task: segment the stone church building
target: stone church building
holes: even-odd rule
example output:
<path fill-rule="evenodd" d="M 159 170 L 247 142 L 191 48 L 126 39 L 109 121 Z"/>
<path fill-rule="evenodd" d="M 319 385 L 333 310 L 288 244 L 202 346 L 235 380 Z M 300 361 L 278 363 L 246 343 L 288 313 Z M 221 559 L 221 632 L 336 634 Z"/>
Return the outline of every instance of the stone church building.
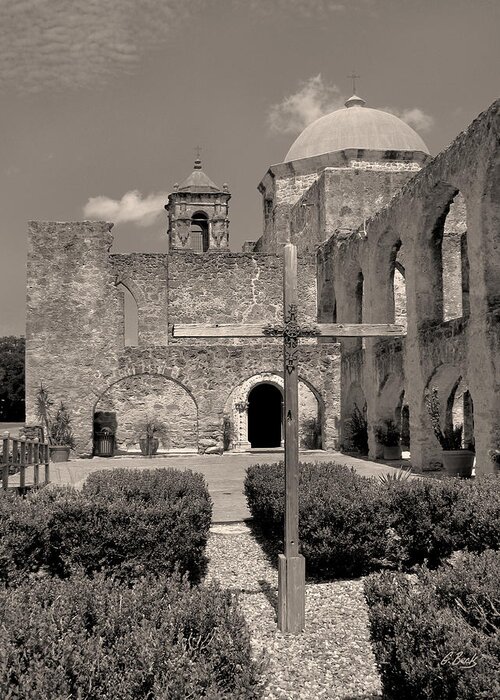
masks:
<path fill-rule="evenodd" d="M 403 430 L 403 442 L 409 445 L 415 470 L 436 466 L 441 456 L 424 403 L 425 390 L 436 386 L 443 411 L 442 426 L 463 424 L 465 444 L 475 445 L 478 471 L 494 471 L 500 443 L 500 321 L 500 101 L 478 117 L 447 149 L 433 159 L 420 135 L 394 115 L 369 107 L 354 94 L 342 108 L 313 122 L 296 139 L 282 162 L 269 167 L 258 187 L 263 202 L 263 232 L 257 242 L 246 242 L 241 253 L 230 252 L 229 208 L 231 196 L 228 186 L 213 183 L 197 158 L 192 175 L 174 187 L 165 206 L 169 229 L 164 253 L 112 254 L 112 224 L 103 222 L 29 223 L 26 350 L 27 422 L 36 423 L 35 394 L 41 382 L 70 408 L 79 455 L 95 454 L 96 417 L 111 419 L 118 451 L 136 451 L 141 423 L 146 416 L 165 422 L 168 434 L 162 449 L 174 452 L 208 452 L 279 447 L 282 439 L 282 344 L 280 338 L 194 339 L 173 337 L 172 326 L 189 323 L 280 323 L 282 319 L 282 245 L 289 237 L 299 248 L 299 322 L 403 323 L 407 336 L 398 338 L 326 338 L 301 340 L 299 395 L 301 447 L 335 450 L 352 448 L 351 419 L 356 410 L 367 419 L 370 456 L 382 454 L 373 429 L 379 421 L 392 417 Z M 136 337 L 130 339 L 129 305 L 136 306 Z"/>

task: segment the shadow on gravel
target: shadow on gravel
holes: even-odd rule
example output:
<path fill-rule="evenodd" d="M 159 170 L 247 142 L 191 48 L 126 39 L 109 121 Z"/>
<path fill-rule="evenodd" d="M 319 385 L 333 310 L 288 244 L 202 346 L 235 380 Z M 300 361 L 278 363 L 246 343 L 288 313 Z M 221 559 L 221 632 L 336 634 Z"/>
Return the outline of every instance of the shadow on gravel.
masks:
<path fill-rule="evenodd" d="M 246 522 L 253 536 L 263 551 L 266 557 L 273 568 L 277 569 L 278 558 L 278 554 L 283 551 L 283 542 L 272 541 L 264 536 L 261 527 L 253 520 L 247 520 Z"/>
<path fill-rule="evenodd" d="M 258 580 L 258 583 L 262 591 L 270 604 L 274 610 L 276 614 L 276 620 L 277 618 L 277 614 L 278 598 L 276 590 L 270 583 L 264 580 Z"/>

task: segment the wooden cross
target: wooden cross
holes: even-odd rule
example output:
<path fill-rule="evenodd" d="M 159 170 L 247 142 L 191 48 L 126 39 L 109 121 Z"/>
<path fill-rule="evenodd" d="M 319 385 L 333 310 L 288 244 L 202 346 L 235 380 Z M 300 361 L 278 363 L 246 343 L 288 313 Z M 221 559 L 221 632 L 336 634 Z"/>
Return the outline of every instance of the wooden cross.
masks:
<path fill-rule="evenodd" d="M 285 525 L 284 554 L 279 554 L 278 571 L 278 626 L 281 631 L 298 634 L 303 630 L 305 625 L 305 560 L 299 553 L 298 520 L 299 445 L 298 438 L 298 347 L 300 337 L 404 336 L 403 326 L 395 324 L 347 324 L 327 323 L 301 327 L 298 322 L 297 250 L 295 244 L 287 243 L 284 247 L 284 272 L 283 279 L 284 301 L 284 323 L 279 325 L 263 324 L 243 324 L 239 325 L 225 324 L 181 324 L 172 326 L 172 335 L 176 337 L 219 338 L 240 337 L 283 337 L 284 384 L 285 492 Z"/>

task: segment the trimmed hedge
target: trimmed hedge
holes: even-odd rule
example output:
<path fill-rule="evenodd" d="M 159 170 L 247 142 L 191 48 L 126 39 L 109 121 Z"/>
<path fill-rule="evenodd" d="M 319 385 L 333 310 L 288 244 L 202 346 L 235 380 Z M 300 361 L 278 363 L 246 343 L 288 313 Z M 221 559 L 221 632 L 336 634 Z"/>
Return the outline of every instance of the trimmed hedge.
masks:
<path fill-rule="evenodd" d="M 44 577 L 34 586 L 29 582 L 14 588 L 0 590 L 2 621 L 0 628 L 0 696 L 6 700 L 31 700 L 35 698 L 78 698 L 82 700 L 152 700 L 208 697 L 214 699 L 251 699 L 261 697 L 259 675 L 260 665 L 251 660 L 249 633 L 232 595 L 215 585 L 191 588 L 188 583 L 177 578 L 147 578 L 132 587 L 123 586 L 99 573 L 92 580 L 81 573 L 76 573 L 66 581 Z"/>
<path fill-rule="evenodd" d="M 464 553 L 454 566 L 446 565 L 432 572 L 424 566 L 413 576 L 391 573 L 373 574 L 365 581 L 365 593 L 368 604 L 372 638 L 378 667 L 382 677 L 384 696 L 396 700 L 403 698 L 434 700 L 489 700 L 500 697 L 500 599 L 498 585 L 500 578 L 500 555 L 498 551 L 487 550 L 481 554 Z"/>
<path fill-rule="evenodd" d="M 333 463 L 300 464 L 299 493 L 299 534 L 302 554 L 306 557 L 308 574 L 325 577 L 356 576 L 376 570 L 384 566 L 401 569 L 410 569 L 416 565 L 425 563 L 432 568 L 437 566 L 454 551 L 464 549 L 477 552 L 500 548 L 500 479 L 495 476 L 486 476 L 467 481 L 452 479 L 417 479 L 394 481 L 382 485 L 377 479 L 360 476 L 351 468 Z M 284 512 L 284 468 L 282 462 L 268 465 L 254 465 L 248 469 L 245 481 L 245 494 L 257 530 L 263 537 L 268 549 L 275 552 L 282 548 Z"/>
<path fill-rule="evenodd" d="M 378 568 L 386 553 L 388 513 L 384 492 L 374 480 L 359 476 L 354 470 L 343 465 L 329 464 L 301 464 L 299 484 L 299 534 L 302 554 L 306 557 L 308 575 L 317 576 L 358 576 Z M 277 547 L 283 541 L 284 499 L 284 471 L 283 462 L 267 465 L 254 465 L 247 470 L 245 482 L 245 492 L 250 510 L 260 533 Z"/>
<path fill-rule="evenodd" d="M 206 572 L 207 560 L 204 554 L 211 520 L 211 500 L 201 475 L 171 470 L 138 473 L 121 470 L 116 474 L 105 472 L 94 475 L 88 487 L 79 492 L 71 488 L 44 489 L 23 499 L 0 498 L 0 526 L 3 530 L 0 545 L 0 579 L 12 585 L 39 570 L 44 570 L 54 576 L 67 577 L 76 565 L 89 574 L 102 570 L 122 580 L 132 581 L 144 575 L 170 574 L 177 569 L 181 574 L 187 573 L 192 583 L 199 582 Z"/>

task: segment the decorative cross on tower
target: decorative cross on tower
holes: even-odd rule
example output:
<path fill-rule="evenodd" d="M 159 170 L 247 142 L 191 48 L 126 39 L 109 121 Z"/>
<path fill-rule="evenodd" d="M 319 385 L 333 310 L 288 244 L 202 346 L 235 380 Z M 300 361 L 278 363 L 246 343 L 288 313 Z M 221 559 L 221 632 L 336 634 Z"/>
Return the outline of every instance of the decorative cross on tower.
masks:
<path fill-rule="evenodd" d="M 356 93 L 356 79 L 360 78 L 361 76 L 356 74 L 353 70 L 352 73 L 348 76 L 346 76 L 352 80 L 353 91 L 353 95 L 357 94 Z"/>
<path fill-rule="evenodd" d="M 299 553 L 298 520 L 299 444 L 298 437 L 298 369 L 299 341 L 301 337 L 378 336 L 400 336 L 405 334 L 403 326 L 395 324 L 344 324 L 328 323 L 305 327 L 298 324 L 297 250 L 295 244 L 287 243 L 284 247 L 284 275 L 283 279 L 284 299 L 284 323 L 279 325 L 265 324 L 243 324 L 239 325 L 221 324 L 208 325 L 198 324 L 174 325 L 172 329 L 173 336 L 206 338 L 213 337 L 283 337 L 284 382 L 285 492 L 285 527 L 284 554 L 279 554 L 278 571 L 278 626 L 281 631 L 298 634 L 303 630 L 305 625 L 305 560 Z"/>

